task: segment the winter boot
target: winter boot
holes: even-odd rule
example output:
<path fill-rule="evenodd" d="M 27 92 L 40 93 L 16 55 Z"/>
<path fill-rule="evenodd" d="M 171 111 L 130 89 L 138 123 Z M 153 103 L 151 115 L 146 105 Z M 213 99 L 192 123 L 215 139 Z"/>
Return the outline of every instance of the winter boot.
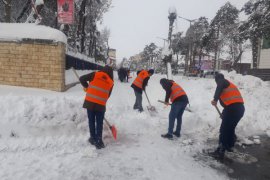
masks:
<path fill-rule="evenodd" d="M 174 133 L 173 131 L 173 135 L 174 135 L 179 138 L 181 136 L 180 133 L 179 133 L 175 131 Z"/>
<path fill-rule="evenodd" d="M 98 139 L 95 145 L 96 147 L 96 149 L 100 149 L 105 148 L 105 146 L 102 140 L 103 139 Z"/>
<path fill-rule="evenodd" d="M 96 140 L 92 137 L 91 136 L 88 140 L 89 143 L 93 145 L 97 144 L 96 143 Z"/>
<path fill-rule="evenodd" d="M 219 147 L 213 152 L 209 152 L 208 154 L 214 158 L 218 160 L 222 160 L 221 161 L 224 159 L 225 149 L 223 147 Z"/>
<path fill-rule="evenodd" d="M 160 135 L 162 136 L 160 137 L 166 138 L 170 140 L 174 139 L 173 138 L 173 135 L 167 133 L 167 134 Z"/>
<path fill-rule="evenodd" d="M 234 148 L 232 147 L 228 148 L 226 148 L 226 151 L 230 152 L 234 152 Z"/>

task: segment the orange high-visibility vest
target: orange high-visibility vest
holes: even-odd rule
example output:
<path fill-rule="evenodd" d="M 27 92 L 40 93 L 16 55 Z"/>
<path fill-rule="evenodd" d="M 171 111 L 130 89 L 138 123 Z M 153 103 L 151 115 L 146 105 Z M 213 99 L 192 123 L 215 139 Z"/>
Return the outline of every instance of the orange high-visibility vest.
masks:
<path fill-rule="evenodd" d="M 87 90 L 85 100 L 91 102 L 99 104 L 105 106 L 106 106 L 107 99 L 108 101 L 110 91 L 114 83 L 113 81 L 109 76 L 109 75 L 104 72 L 96 72 L 94 76 L 94 77 L 93 81 L 90 82 L 88 87 Z"/>
<path fill-rule="evenodd" d="M 170 99 L 172 103 L 176 98 L 177 98 L 181 96 L 186 95 L 186 94 L 182 87 L 176 83 L 174 81 L 173 84 L 171 88 L 171 92 Z"/>
<path fill-rule="evenodd" d="M 238 89 L 233 83 L 229 82 L 230 83 L 229 87 L 225 88 L 222 92 L 220 96 L 221 101 L 227 106 L 234 103 L 244 103 L 244 101 L 239 90 Z"/>
<path fill-rule="evenodd" d="M 133 84 L 141 89 L 142 89 L 144 79 L 151 76 L 149 75 L 148 71 L 144 70 L 142 70 L 138 75 L 134 81 L 133 80 Z"/>

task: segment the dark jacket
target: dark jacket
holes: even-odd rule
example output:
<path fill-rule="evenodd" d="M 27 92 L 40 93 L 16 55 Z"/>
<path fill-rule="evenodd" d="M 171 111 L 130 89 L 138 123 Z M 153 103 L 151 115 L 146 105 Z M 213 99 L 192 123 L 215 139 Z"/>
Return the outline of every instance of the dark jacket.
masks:
<path fill-rule="evenodd" d="M 131 86 L 135 91 L 141 94 L 142 94 L 142 91 L 145 90 L 146 87 L 150 78 L 151 77 L 146 77 L 148 78 L 145 78 L 143 82 L 142 89 L 133 84 Z M 140 72 L 142 71 L 137 71 L 137 76 Z"/>
<path fill-rule="evenodd" d="M 106 110 L 106 106 L 103 106 L 99 104 L 87 101 L 84 101 L 83 108 L 85 108 L 89 109 L 93 111 L 105 112 Z M 94 79 L 95 73 L 96 72 L 92 72 L 92 73 L 87 74 L 80 77 L 80 81 L 83 87 L 86 88 L 87 88 L 90 82 Z M 109 66 L 105 66 L 100 72 L 104 72 L 108 74 L 111 79 L 113 80 L 113 71 Z M 113 86 L 110 91 L 109 95 L 110 97 L 113 88 Z"/>
<path fill-rule="evenodd" d="M 169 98 L 170 98 L 172 92 L 171 89 L 172 86 L 174 81 L 166 79 L 161 79 L 160 83 L 164 90 L 166 91 L 165 102 L 169 102 Z M 171 103 L 173 103 L 179 101 L 186 102 L 188 105 L 189 101 L 187 95 L 182 95 L 184 96 L 181 96 L 175 99 L 174 102 Z"/>
<path fill-rule="evenodd" d="M 220 97 L 222 93 L 222 92 L 224 89 L 229 87 L 230 83 L 229 81 L 224 78 L 224 76 L 219 74 L 220 75 L 216 75 L 215 80 L 217 85 L 214 96 L 214 99 L 217 103 L 219 99 L 220 104 L 221 104 L 224 108 L 229 107 L 227 106 L 221 101 Z M 244 104 L 242 103 L 233 103 L 236 104 Z M 230 106 L 233 104 L 229 105 Z"/>

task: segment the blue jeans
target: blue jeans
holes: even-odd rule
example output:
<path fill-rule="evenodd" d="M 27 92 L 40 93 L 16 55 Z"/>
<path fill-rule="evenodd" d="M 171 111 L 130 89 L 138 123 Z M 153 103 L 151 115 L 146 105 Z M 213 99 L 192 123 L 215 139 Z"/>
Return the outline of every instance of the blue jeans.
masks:
<path fill-rule="evenodd" d="M 187 102 L 178 101 L 173 103 L 172 102 L 171 109 L 171 110 L 169 114 L 169 123 L 168 134 L 170 134 L 172 135 L 174 127 L 175 121 L 176 118 L 177 120 L 176 133 L 180 134 L 182 121 L 182 116 L 184 112 L 186 105 L 187 107 Z"/>
<path fill-rule="evenodd" d="M 139 111 L 143 111 L 142 102 L 142 94 L 134 90 L 134 91 L 136 98 L 135 105 L 134 103 L 133 109 L 138 109 Z"/>
<path fill-rule="evenodd" d="M 96 140 L 98 139 L 102 139 L 103 124 L 103 120 L 104 118 L 105 112 L 94 111 L 87 109 L 88 119 L 89 125 L 90 137 Z"/>

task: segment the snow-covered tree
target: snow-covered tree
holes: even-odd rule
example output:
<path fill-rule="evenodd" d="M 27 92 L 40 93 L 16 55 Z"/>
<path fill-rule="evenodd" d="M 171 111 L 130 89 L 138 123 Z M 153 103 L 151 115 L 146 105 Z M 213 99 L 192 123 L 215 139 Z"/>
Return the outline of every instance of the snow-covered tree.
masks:
<path fill-rule="evenodd" d="M 220 8 L 216 14 L 216 15 L 212 21 L 211 21 L 209 30 L 207 34 L 203 37 L 204 41 L 203 41 L 205 46 L 206 46 L 208 51 L 211 51 L 215 53 L 213 70 L 215 71 L 216 69 L 216 65 L 218 57 L 221 52 L 222 48 L 229 42 L 233 42 L 232 41 L 235 35 L 235 29 L 237 29 L 237 24 L 239 21 L 238 17 L 239 15 L 239 10 L 228 2 L 225 5 Z"/>
<path fill-rule="evenodd" d="M 67 35 L 68 39 L 68 49 L 71 51 L 79 52 L 89 56 L 94 57 L 105 53 L 100 51 L 101 49 L 107 51 L 107 49 L 101 48 L 99 42 L 99 38 L 102 38 L 102 33 L 100 33 L 97 27 L 97 23 L 102 22 L 103 13 L 107 12 L 111 4 L 111 0 L 74 0 L 74 4 L 75 20 L 74 24 L 70 25 L 61 25 L 57 23 L 57 1 L 47 0 L 0 0 L 0 22 L 6 22 L 7 17 L 6 14 L 10 14 L 10 22 L 17 22 L 21 23 L 28 22 L 33 22 L 59 29 Z M 10 13 L 5 13 L 9 11 L 10 8 Z"/>
<path fill-rule="evenodd" d="M 158 47 L 153 43 L 148 44 L 150 45 L 146 45 L 142 53 L 142 58 L 144 62 L 148 64 L 149 67 L 151 67 L 158 56 L 158 50 L 157 52 Z"/>
<path fill-rule="evenodd" d="M 205 48 L 203 41 L 203 38 L 209 29 L 209 24 L 206 17 L 201 17 L 196 21 L 195 21 L 193 25 L 191 25 L 186 34 L 186 39 L 188 40 L 188 44 L 185 46 L 188 46 L 189 51 L 187 52 L 191 53 L 190 57 L 192 58 L 188 59 L 186 59 L 191 61 L 190 63 L 190 67 L 193 68 L 195 67 L 195 56 L 199 56 L 199 62 L 201 59 L 201 57 L 203 52 Z M 198 63 L 200 64 L 200 62 Z M 187 65 L 186 66 L 187 68 Z"/>
<path fill-rule="evenodd" d="M 270 35 L 270 1 L 268 0 L 249 0 L 244 6 L 241 10 L 245 12 L 245 14 L 249 16 L 247 20 L 239 27 L 240 32 L 243 39 L 250 39 L 252 46 L 253 64 L 253 68 L 257 68 L 258 48 L 259 43 L 259 39 L 264 37 L 269 39 Z"/>

